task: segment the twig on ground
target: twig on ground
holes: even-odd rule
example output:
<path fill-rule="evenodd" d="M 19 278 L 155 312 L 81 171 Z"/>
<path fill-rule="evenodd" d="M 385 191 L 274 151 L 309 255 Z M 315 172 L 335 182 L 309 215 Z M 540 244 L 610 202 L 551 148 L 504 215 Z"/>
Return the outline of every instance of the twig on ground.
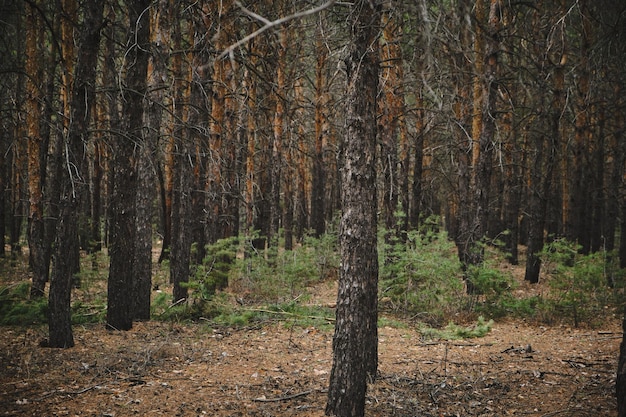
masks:
<path fill-rule="evenodd" d="M 253 400 L 253 401 L 258 402 L 276 402 L 285 401 L 293 399 L 310 394 L 314 391 L 312 390 L 307 390 L 309 391 L 304 391 L 299 393 L 278 397 L 272 398 L 268 398 L 260 397 Z"/>
<path fill-rule="evenodd" d="M 282 311 L 276 311 L 264 309 L 250 308 L 252 309 L 245 309 L 248 311 L 267 313 L 269 314 L 284 315 L 302 318 L 325 320 L 330 322 L 334 322 L 336 318 L 330 317 L 318 316 L 306 315 L 302 315 L 294 313 Z"/>

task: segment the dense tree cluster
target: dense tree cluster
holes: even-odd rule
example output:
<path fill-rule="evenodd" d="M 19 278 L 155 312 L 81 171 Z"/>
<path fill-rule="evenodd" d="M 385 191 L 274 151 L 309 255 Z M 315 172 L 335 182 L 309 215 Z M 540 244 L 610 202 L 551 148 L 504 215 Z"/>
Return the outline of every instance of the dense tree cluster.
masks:
<path fill-rule="evenodd" d="M 526 280 L 539 282 L 540 252 L 546 239 L 562 236 L 579 244 L 583 253 L 605 250 L 626 266 L 626 195 L 624 170 L 626 154 L 625 121 L 626 5 L 610 0 L 448 0 L 327 2 L 298 0 L 216 1 L 133 0 L 84 2 L 73 0 L 0 0 L 0 52 L 0 251 L 19 252 L 26 236 L 33 276 L 32 297 L 42 297 L 49 280 L 51 346 L 73 346 L 68 309 L 73 275 L 78 271 L 78 253 L 107 249 L 110 256 L 107 325 L 113 329 L 130 329 L 134 320 L 149 318 L 153 237 L 162 239 L 161 260 L 169 258 L 174 301 L 186 299 L 190 265 L 202 259 L 205 245 L 230 236 L 252 236 L 257 249 L 276 245 L 280 234 L 288 251 L 309 231 L 320 236 L 344 205 L 375 215 L 387 239 L 401 239 L 431 216 L 437 216 L 456 243 L 470 293 L 472 267 L 482 262 L 484 244 L 502 241 L 512 263 L 519 263 L 518 244 L 526 246 Z M 358 204 L 358 186 L 365 179 L 374 193 L 368 210 Z M 344 217 L 343 232 L 365 233 Z"/>

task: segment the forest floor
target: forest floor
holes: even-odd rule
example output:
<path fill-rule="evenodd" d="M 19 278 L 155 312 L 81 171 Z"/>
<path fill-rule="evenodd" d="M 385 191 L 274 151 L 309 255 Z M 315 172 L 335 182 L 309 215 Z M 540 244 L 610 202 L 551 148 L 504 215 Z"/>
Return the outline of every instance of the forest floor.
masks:
<path fill-rule="evenodd" d="M 102 324 L 74 326 L 75 347 L 63 350 L 39 347 L 48 332 L 45 326 L 0 328 L 0 416 L 323 416 L 332 361 L 332 324 L 315 327 L 294 326 L 287 318 L 241 328 L 218 328 L 207 322 L 188 324 L 155 321 L 138 323 L 128 332 L 107 331 Z M 612 317 L 599 328 L 574 328 L 563 325 L 548 326 L 509 319 L 495 322 L 487 335 L 480 338 L 450 341 L 425 339 L 413 325 L 379 328 L 379 377 L 368 386 L 366 416 L 543 416 L 616 416 L 614 385 L 621 333 L 620 321 Z M 332 304 L 336 296 L 336 284 L 327 282 L 312 288 L 310 303 Z"/>

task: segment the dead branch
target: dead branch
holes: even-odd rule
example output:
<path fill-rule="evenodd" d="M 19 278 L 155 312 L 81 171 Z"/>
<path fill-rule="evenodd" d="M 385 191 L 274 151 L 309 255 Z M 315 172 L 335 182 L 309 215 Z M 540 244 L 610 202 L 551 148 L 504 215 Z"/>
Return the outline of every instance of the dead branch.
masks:
<path fill-rule="evenodd" d="M 253 401 L 258 402 L 277 402 L 289 400 L 297 398 L 303 396 L 305 396 L 313 392 L 313 390 L 309 390 L 307 391 L 306 391 L 290 395 L 283 396 L 274 398 L 268 398 L 260 397 L 253 400 Z"/>
<path fill-rule="evenodd" d="M 225 49 L 218 57 L 218 59 L 222 59 L 228 55 L 232 58 L 232 55 L 235 49 L 268 30 L 275 27 L 290 21 L 314 14 L 318 13 L 333 5 L 337 0 L 330 0 L 320 6 L 298 12 L 273 21 L 271 21 L 250 11 L 244 7 L 237 1 L 236 3 L 244 12 L 257 20 L 261 21 L 265 25 Z"/>

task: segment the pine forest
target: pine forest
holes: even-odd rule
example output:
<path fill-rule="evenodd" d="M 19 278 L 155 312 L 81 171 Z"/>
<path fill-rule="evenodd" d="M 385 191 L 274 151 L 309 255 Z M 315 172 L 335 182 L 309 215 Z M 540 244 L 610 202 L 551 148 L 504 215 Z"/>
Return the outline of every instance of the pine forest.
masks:
<path fill-rule="evenodd" d="M 626 416 L 626 320 L 624 310 L 626 271 L 626 3 L 619 0 L 101 0 L 0 0 L 0 332 L 12 336 L 2 343 L 0 405 L 11 415 L 62 415 L 64 401 L 71 415 L 193 415 L 474 416 L 527 415 Z M 320 352 L 317 368 L 283 378 L 267 376 L 282 365 L 265 364 L 267 370 L 221 370 L 221 388 L 193 410 L 195 386 L 180 389 L 178 408 L 159 408 L 148 399 L 121 400 L 121 385 L 133 382 L 156 391 L 177 380 L 154 379 L 167 358 L 189 358 L 183 367 L 201 363 L 199 350 L 219 349 L 210 360 L 226 365 L 231 347 L 244 356 L 240 336 L 259 328 L 287 350 Z M 546 359 L 531 370 L 519 368 L 516 375 L 541 381 L 547 404 L 529 401 L 486 363 L 543 356 L 522 339 L 523 329 L 552 336 L 543 349 L 565 349 L 565 372 Z M 84 359 L 80 372 L 91 375 L 91 383 L 76 378 L 61 392 L 72 350 L 104 344 L 111 355 L 125 335 L 153 335 L 119 353 L 126 360 Z M 415 346 L 446 358 L 442 369 L 389 358 L 411 356 L 401 340 L 388 350 L 384 341 L 413 330 Z M 574 341 L 593 333 L 595 357 L 575 356 L 566 339 L 570 330 Z M 475 345 L 487 356 L 453 358 L 453 350 Z M 496 345 L 499 325 L 513 338 L 513 347 Z M 39 371 L 52 378 L 37 390 L 30 375 Z M 228 379 L 243 371 L 253 375 L 257 385 Z M 448 366 L 473 367 L 449 381 Z M 573 391 L 549 390 L 568 383 Z M 310 346 L 296 336 L 306 330 Z M 587 382 L 586 395 L 574 387 Z M 67 404 L 90 397 L 82 406 Z M 60 360 L 57 369 L 46 352 Z"/>

